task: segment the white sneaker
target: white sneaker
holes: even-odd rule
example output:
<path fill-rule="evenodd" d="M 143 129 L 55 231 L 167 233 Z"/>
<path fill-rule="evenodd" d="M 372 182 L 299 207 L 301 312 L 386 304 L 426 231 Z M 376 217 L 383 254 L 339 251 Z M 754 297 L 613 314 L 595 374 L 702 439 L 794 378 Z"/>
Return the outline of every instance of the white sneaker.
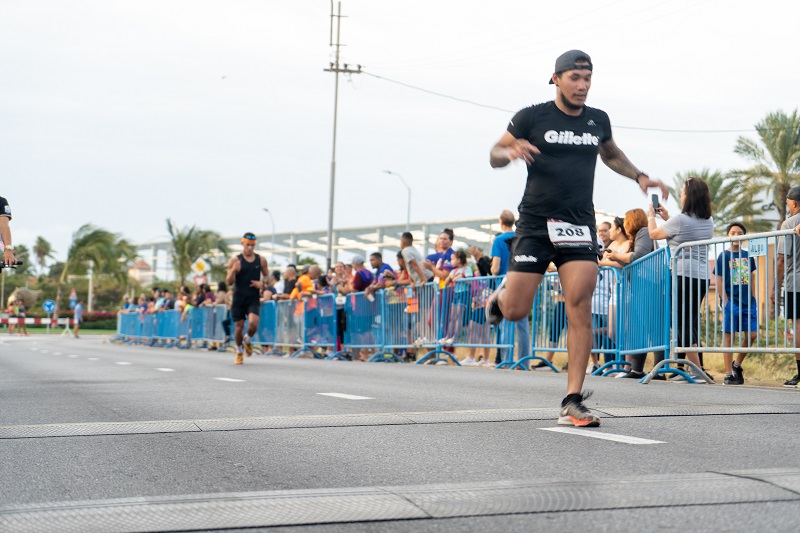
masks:
<path fill-rule="evenodd" d="M 475 366 L 478 364 L 472 357 L 468 357 L 463 360 L 459 363 L 463 366 Z"/>

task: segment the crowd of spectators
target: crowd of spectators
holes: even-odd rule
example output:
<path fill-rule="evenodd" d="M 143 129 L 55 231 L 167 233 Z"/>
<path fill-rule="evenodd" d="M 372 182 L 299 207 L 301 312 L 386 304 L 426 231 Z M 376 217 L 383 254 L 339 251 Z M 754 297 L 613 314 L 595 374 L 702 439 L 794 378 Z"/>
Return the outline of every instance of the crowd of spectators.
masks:
<path fill-rule="evenodd" d="M 475 277 L 502 276 L 507 273 L 514 234 L 514 214 L 504 210 L 498 219 L 501 230 L 493 237 L 488 254 L 476 246 L 454 250 L 455 234 L 447 227 L 438 235 L 433 252 L 425 257 L 415 245 L 412 233 L 402 233 L 394 269 L 378 251 L 370 254 L 366 263 L 364 256 L 354 255 L 349 262 L 338 262 L 325 273 L 319 265 L 291 265 L 271 273 L 262 290 L 261 302 L 304 299 L 329 294 L 337 296 L 339 347 L 347 327 L 343 306 L 347 296 L 362 292 L 368 302 L 374 302 L 378 292 L 383 290 L 389 304 L 411 314 L 422 304 L 405 298 L 405 287 L 436 283 L 450 299 L 442 306 L 440 339 L 431 338 L 424 324 L 416 324 L 408 333 L 414 344 L 428 350 L 432 343 L 455 355 L 452 345 L 465 344 L 468 348 L 460 354 L 462 366 L 494 366 L 507 358 L 503 348 L 491 352 L 485 345 L 504 344 L 501 337 L 492 342 L 485 335 L 483 304 L 492 287 L 483 280 L 480 290 L 462 280 Z M 595 351 L 612 355 L 617 345 L 617 316 L 621 303 L 616 287 L 621 269 L 657 250 L 659 241 L 665 242 L 674 254 L 682 243 L 712 239 L 714 230 L 709 189 L 704 180 L 689 177 L 681 191 L 681 212 L 671 217 L 664 204 L 632 209 L 623 215 L 597 224 L 597 237 L 600 269 L 592 304 Z M 699 345 L 699 318 L 714 274 L 723 317 L 724 346 L 731 347 L 739 333 L 739 344 L 746 347 L 756 341 L 758 324 L 754 292 L 755 261 L 734 241 L 717 259 L 713 271 L 707 254 L 699 247 L 683 250 L 676 263 L 678 300 L 672 304 L 678 308 L 677 343 L 688 351 L 683 356 L 695 366 L 685 368 L 695 382 L 711 378 L 694 369 L 704 370 L 702 354 L 690 349 Z M 154 287 L 148 295 L 125 299 L 122 312 L 155 313 L 175 309 L 185 317 L 190 309 L 213 305 L 230 307 L 231 295 L 223 282 L 213 291 L 208 284 L 202 284 L 193 291 L 182 285 L 175 295 L 167 288 Z M 568 326 L 566 314 L 559 304 L 560 286 L 556 276 L 553 283 L 543 285 L 543 290 L 554 294 L 544 305 L 552 315 L 545 319 L 551 332 L 545 336 L 551 350 L 563 343 L 562 333 Z M 531 356 L 530 316 L 515 323 L 516 360 Z M 745 349 L 735 357 L 725 353 L 725 384 L 743 384 L 742 363 L 746 355 Z M 617 377 L 641 379 L 645 374 L 646 352 L 627 356 L 630 369 Z M 800 222 L 800 188 L 793 188 L 786 201 Z M 741 222 L 732 222 L 726 230 L 729 237 L 745 236 L 747 229 Z M 787 254 L 783 249 L 777 256 L 780 270 L 789 278 L 798 267 L 780 263 Z M 554 352 L 539 352 L 545 361 L 532 364 L 531 369 L 550 367 Z M 598 354 L 593 353 L 588 373 L 602 365 Z M 399 349 L 401 356 L 414 360 L 416 348 Z M 655 351 L 653 365 L 665 358 L 664 351 Z M 360 350 L 356 359 L 367 359 L 371 350 Z M 800 375 L 800 356 L 794 384 Z M 225 324 L 229 336 L 230 317 Z M 630 295 L 634 299 L 648 295 Z"/>

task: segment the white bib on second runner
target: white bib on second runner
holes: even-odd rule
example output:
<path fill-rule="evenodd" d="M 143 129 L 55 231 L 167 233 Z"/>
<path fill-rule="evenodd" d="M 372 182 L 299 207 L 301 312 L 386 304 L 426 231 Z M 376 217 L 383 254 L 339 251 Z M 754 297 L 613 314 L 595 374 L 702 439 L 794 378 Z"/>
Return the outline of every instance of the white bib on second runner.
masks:
<path fill-rule="evenodd" d="M 593 248 L 595 245 L 595 238 L 587 225 L 581 226 L 555 219 L 548 219 L 547 223 L 549 238 L 552 244 L 557 248 L 567 248 L 584 247 Z"/>

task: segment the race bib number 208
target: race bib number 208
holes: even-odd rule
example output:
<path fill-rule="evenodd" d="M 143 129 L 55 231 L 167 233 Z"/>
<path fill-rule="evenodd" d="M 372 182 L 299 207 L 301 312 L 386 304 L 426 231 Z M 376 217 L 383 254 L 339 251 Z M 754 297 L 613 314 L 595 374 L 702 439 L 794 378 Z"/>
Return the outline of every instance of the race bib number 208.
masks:
<path fill-rule="evenodd" d="M 549 219 L 547 223 L 549 238 L 552 244 L 557 248 L 564 248 L 587 247 L 591 248 L 595 246 L 595 238 L 588 226 L 581 226 L 554 219 Z"/>

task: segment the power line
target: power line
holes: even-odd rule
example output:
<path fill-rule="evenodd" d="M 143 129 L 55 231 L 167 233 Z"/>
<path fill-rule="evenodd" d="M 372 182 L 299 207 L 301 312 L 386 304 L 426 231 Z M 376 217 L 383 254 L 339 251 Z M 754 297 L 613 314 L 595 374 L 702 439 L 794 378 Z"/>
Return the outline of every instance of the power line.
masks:
<path fill-rule="evenodd" d="M 358 72 L 368 76 L 415 90 L 429 94 L 479 107 L 510 113 L 514 113 L 517 111 L 481 103 L 457 97 L 415 86 L 410 84 L 361 70 Z M 730 129 L 726 130 L 718 129 L 691 130 L 685 129 L 649 128 L 619 125 L 613 127 L 617 129 L 658 132 L 667 133 L 751 133 L 757 130 L 753 127 L 745 129 Z"/>

